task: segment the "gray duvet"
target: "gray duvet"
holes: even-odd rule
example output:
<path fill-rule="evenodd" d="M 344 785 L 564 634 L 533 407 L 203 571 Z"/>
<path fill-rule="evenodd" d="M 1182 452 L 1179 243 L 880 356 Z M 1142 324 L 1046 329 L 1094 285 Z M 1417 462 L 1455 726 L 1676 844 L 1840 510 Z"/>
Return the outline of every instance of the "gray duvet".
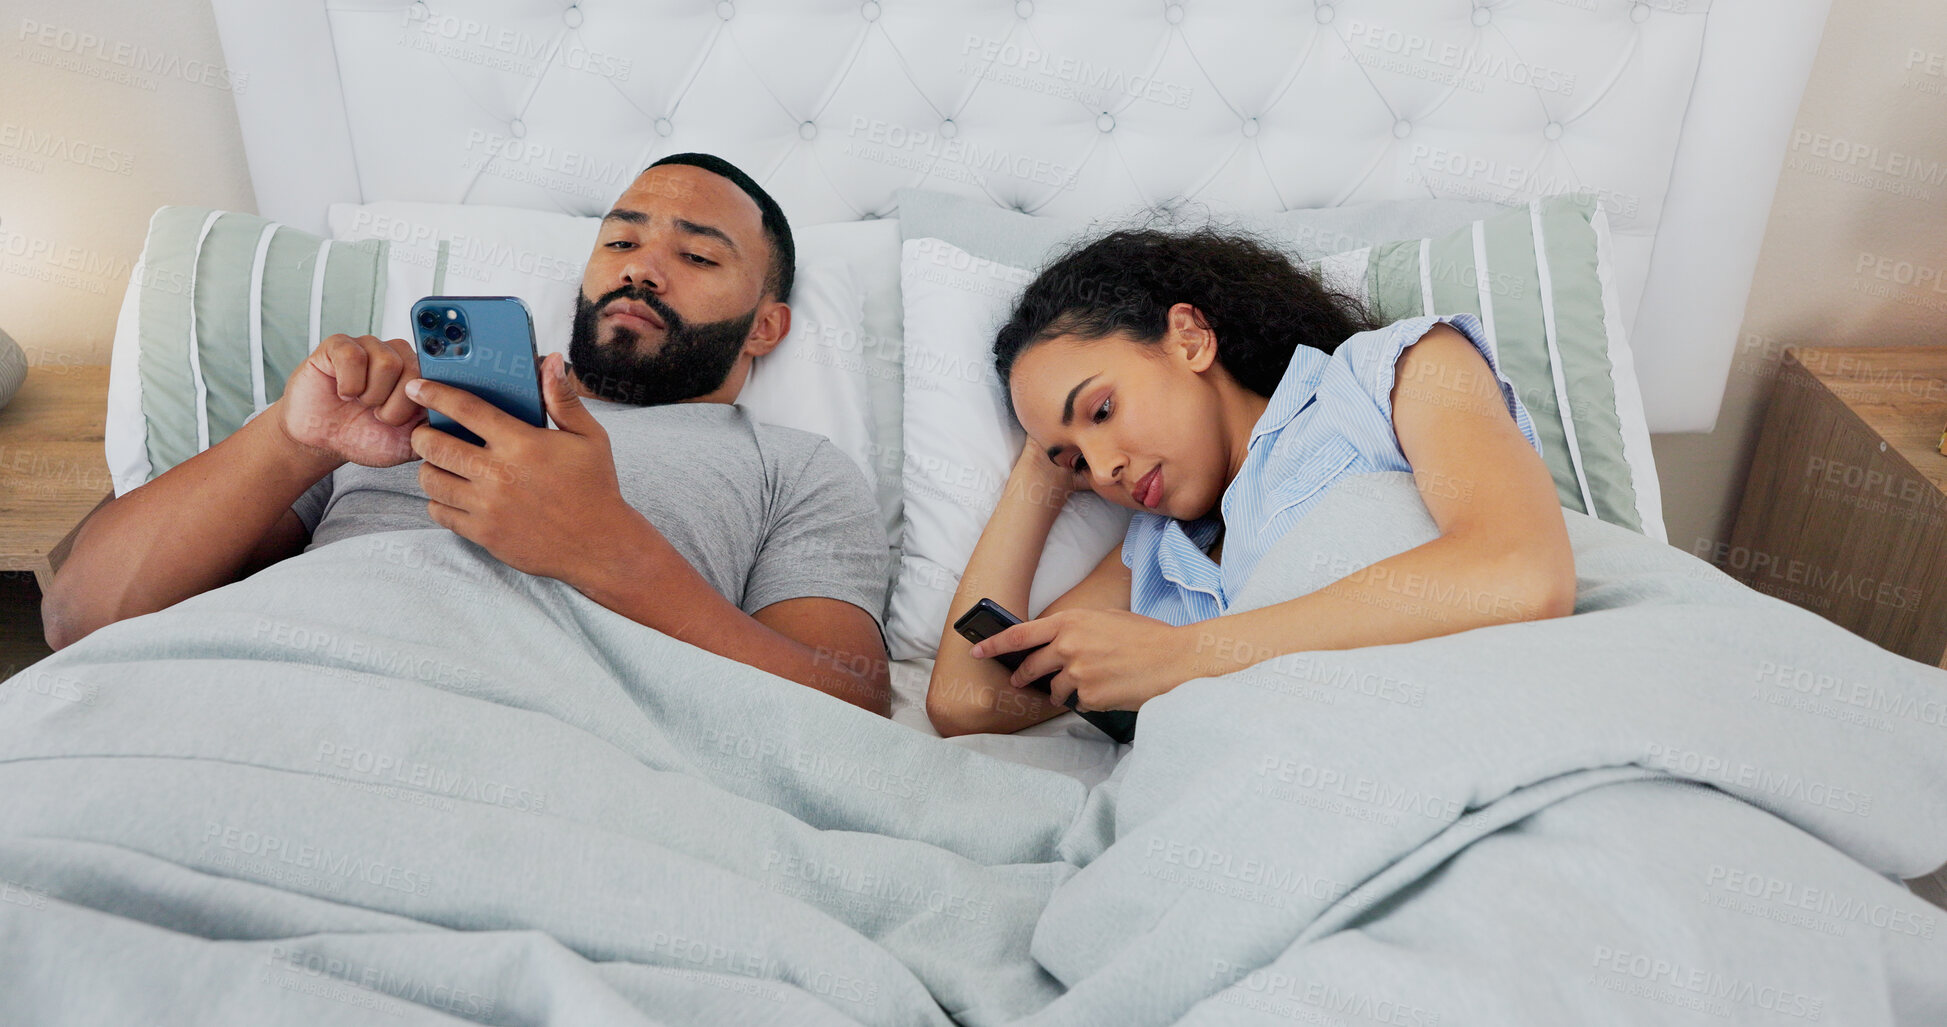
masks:
<path fill-rule="evenodd" d="M 1947 673 L 1893 655 L 1640 535 L 1569 513 L 1580 580 L 1578 615 L 1361 650 L 1289 654 L 1181 686 L 1144 706 L 1137 744 L 1101 785 L 967 751 L 632 623 L 557 583 L 516 573 L 442 528 L 345 539 L 159 613 L 115 624 L 0 684 L 0 1024 L 1392 1024 L 1947 1024 L 1947 923 L 1899 883 L 1947 862 Z M 1250 609 L 1303 594 L 1436 533 L 1406 474 L 1378 474 L 1342 486 L 1261 562 L 1235 608 Z M 1402 579 L 1391 589 L 1400 604 L 1427 603 L 1440 583 Z"/>

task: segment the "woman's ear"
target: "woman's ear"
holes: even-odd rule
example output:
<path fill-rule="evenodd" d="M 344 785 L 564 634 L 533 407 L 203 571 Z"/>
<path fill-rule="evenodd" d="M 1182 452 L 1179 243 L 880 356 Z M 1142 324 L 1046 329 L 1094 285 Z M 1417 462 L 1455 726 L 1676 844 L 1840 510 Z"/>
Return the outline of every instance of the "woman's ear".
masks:
<path fill-rule="evenodd" d="M 1200 373 L 1206 370 L 1216 361 L 1216 338 L 1203 313 L 1187 301 L 1173 304 L 1168 313 L 1168 332 L 1173 344 L 1180 348 L 1187 365 L 1192 370 Z"/>

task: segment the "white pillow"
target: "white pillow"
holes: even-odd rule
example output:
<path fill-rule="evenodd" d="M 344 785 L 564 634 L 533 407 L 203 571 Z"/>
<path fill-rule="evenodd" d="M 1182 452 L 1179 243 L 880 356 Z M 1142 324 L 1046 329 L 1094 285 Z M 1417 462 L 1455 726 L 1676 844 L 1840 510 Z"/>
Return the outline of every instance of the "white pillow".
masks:
<path fill-rule="evenodd" d="M 793 227 L 800 285 L 793 287 L 793 333 L 771 354 L 758 360 L 739 402 L 764 419 L 805 427 L 839 440 L 862 430 L 867 433 L 861 449 L 842 442 L 840 448 L 860 461 L 875 488 L 890 546 L 896 546 L 901 520 L 902 312 L 899 287 L 899 224 L 887 218 Z M 821 313 L 824 304 L 815 297 L 824 290 L 801 285 L 816 269 L 841 266 L 849 273 L 848 290 L 861 307 L 859 320 L 841 321 Z M 762 401 L 744 402 L 761 379 Z M 896 558 L 888 560 L 889 587 Z M 798 337 L 800 318 L 810 321 Z"/>
<path fill-rule="evenodd" d="M 863 339 L 884 351 L 882 335 L 868 333 L 864 325 L 865 296 L 851 267 L 855 261 L 883 279 L 892 275 L 896 223 L 867 221 L 794 228 L 797 259 L 790 331 L 776 349 L 756 361 L 736 403 L 761 421 L 825 435 L 860 466 L 879 501 L 890 548 L 897 532 L 899 513 L 897 478 L 887 481 L 887 453 L 898 454 L 898 438 L 883 438 L 885 396 L 898 403 L 897 357 L 861 352 Z M 384 337 L 411 337 L 408 316 L 412 302 L 428 294 L 520 296 L 532 310 L 539 353 L 567 352 L 583 270 L 599 232 L 599 218 L 483 205 L 386 202 L 361 205 L 335 204 L 329 210 L 330 229 L 339 240 L 385 239 L 391 246 L 381 324 Z M 880 262 L 870 259 L 873 248 L 885 251 Z"/>
<path fill-rule="evenodd" d="M 878 462 L 875 458 L 875 425 L 863 370 L 842 358 L 857 349 L 863 333 L 863 297 L 849 267 L 842 261 L 815 256 L 799 262 L 792 292 L 790 327 L 783 341 L 770 353 L 756 359 L 736 402 L 759 420 L 821 433 L 860 464 L 876 497 L 879 492 Z"/>
<path fill-rule="evenodd" d="M 904 306 L 904 522 L 899 567 L 886 623 L 893 660 L 934 656 L 961 576 L 1027 435 L 1006 411 L 1004 386 L 993 370 L 991 340 L 1033 273 L 977 256 L 939 239 L 908 239 L 901 249 L 900 280 Z M 1029 609 L 1012 611 L 1028 619 L 1074 585 L 1120 543 L 1133 512 L 1086 490 L 1070 494 L 1051 531 L 1030 590 Z"/>

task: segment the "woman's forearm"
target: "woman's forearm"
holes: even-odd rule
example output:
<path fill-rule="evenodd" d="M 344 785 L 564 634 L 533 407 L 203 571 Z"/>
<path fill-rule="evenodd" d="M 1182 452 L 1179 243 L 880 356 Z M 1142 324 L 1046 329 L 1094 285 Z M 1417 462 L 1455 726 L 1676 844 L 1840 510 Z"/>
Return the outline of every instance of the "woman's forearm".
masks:
<path fill-rule="evenodd" d="M 252 418 L 234 433 L 154 479 L 105 504 L 81 525 L 71 552 L 51 582 L 43 613 L 51 645 L 63 646 L 109 623 L 158 610 L 235 579 L 253 550 L 296 499 L 340 463 L 294 442 L 282 431 L 274 408 Z"/>
<path fill-rule="evenodd" d="M 1285 653 L 1403 643 L 1492 625 L 1567 615 L 1573 611 L 1576 588 L 1571 554 L 1538 551 L 1519 543 L 1448 535 L 1362 568 L 1331 569 L 1343 576 L 1318 590 L 1281 603 L 1186 625 L 1184 680 L 1227 673 Z"/>
<path fill-rule="evenodd" d="M 983 596 L 1021 617 L 1027 618 L 1032 583 L 1051 528 L 1062 507 L 1063 496 L 1053 494 L 1036 478 L 1018 474 L 1011 476 L 977 544 L 952 600 L 929 684 L 926 709 L 930 721 L 943 735 L 1015 731 L 1064 712 L 1033 691 L 1018 689 L 1009 684 L 1010 670 L 998 661 L 969 656 L 970 643 L 952 629 L 952 623 Z"/>

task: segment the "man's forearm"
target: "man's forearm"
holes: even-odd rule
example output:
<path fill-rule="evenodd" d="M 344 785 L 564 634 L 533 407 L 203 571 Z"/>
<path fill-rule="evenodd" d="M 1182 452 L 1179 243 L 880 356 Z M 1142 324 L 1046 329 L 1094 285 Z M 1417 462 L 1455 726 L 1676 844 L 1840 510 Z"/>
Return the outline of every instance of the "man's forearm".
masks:
<path fill-rule="evenodd" d="M 882 675 L 854 671 L 854 661 L 819 651 L 754 619 L 721 595 L 645 517 L 630 509 L 633 516 L 616 530 L 590 534 L 604 541 L 584 580 L 568 581 L 590 599 L 623 616 L 688 643 L 800 683 L 883 716 L 888 713 L 889 693 Z"/>
<path fill-rule="evenodd" d="M 267 410 L 215 445 L 101 507 L 81 526 L 70 554 L 51 583 L 44 613 L 51 642 L 65 645 L 111 622 L 155 611 L 235 579 L 256 545 L 298 497 L 337 466 L 337 461 L 294 444 L 276 423 L 277 411 Z"/>

